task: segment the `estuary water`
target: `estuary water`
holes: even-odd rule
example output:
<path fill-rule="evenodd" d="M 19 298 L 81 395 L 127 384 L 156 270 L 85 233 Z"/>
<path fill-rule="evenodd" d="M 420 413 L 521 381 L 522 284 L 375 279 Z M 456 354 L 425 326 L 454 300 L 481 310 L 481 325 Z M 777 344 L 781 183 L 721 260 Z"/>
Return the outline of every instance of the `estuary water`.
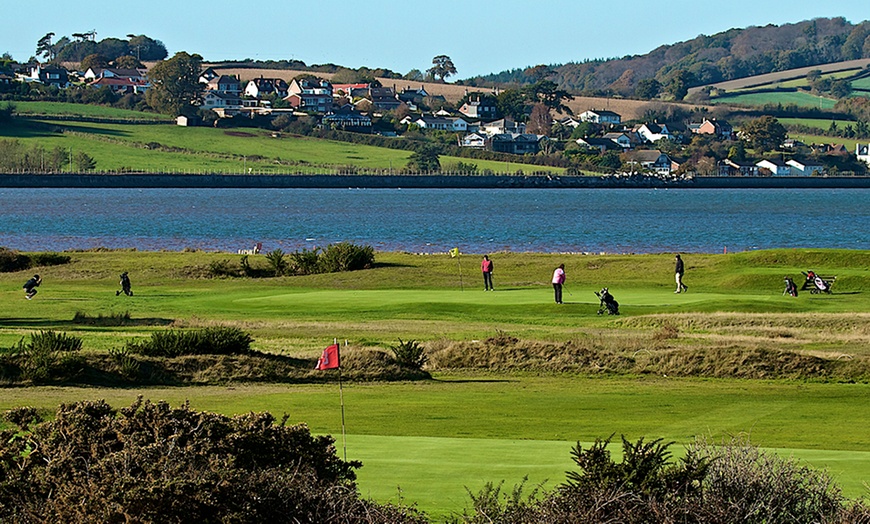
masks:
<path fill-rule="evenodd" d="M 376 250 L 436 253 L 459 247 L 462 252 L 479 253 L 503 251 L 633 253 L 742 251 L 777 247 L 870 249 L 870 189 L 427 189 L 0 189 L 0 245 L 24 251 L 57 251 L 100 247 L 148 250 L 182 250 L 186 248 L 234 252 L 262 241 L 264 251 L 280 248 L 286 252 L 344 241 L 373 246 Z"/>

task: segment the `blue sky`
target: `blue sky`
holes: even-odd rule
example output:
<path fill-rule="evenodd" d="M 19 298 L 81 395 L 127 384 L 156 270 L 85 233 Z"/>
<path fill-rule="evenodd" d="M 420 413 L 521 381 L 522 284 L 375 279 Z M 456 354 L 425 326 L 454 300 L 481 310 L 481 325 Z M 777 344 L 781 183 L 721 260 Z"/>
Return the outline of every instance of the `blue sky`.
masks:
<path fill-rule="evenodd" d="M 0 53 L 8 52 L 21 62 L 34 54 L 37 40 L 49 31 L 61 36 L 96 30 L 98 39 L 141 33 L 163 42 L 171 55 L 179 51 L 198 53 L 208 60 L 239 59 L 297 59 L 309 64 L 330 62 L 350 67 L 385 67 L 400 73 L 430 67 L 432 57 L 445 53 L 453 59 L 460 78 L 543 63 L 552 64 L 646 53 L 659 46 L 736 28 L 789 23 L 815 18 L 842 16 L 854 24 L 870 18 L 867 1 L 845 0 L 826 2 L 814 0 L 706 2 L 702 0 L 661 2 L 626 0 L 622 2 L 585 2 L 577 0 L 477 0 L 405 1 L 369 0 L 365 2 L 279 2 L 249 4 L 235 0 L 150 0 L 139 4 L 99 1 L 44 0 L 34 3 L 21 0 L 4 0 L 0 6 Z"/>

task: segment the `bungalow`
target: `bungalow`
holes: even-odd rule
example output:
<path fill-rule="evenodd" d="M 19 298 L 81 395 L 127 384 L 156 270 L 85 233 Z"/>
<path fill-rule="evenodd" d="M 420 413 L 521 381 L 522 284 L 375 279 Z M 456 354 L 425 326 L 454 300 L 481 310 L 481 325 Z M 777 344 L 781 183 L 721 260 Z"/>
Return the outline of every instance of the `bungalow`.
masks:
<path fill-rule="evenodd" d="M 206 83 L 206 90 L 208 90 L 239 95 L 241 92 L 241 82 L 237 77 L 229 75 L 221 75 L 214 78 Z"/>
<path fill-rule="evenodd" d="M 632 167 L 631 171 L 650 171 L 660 175 L 670 175 L 672 163 L 668 155 L 658 150 L 638 150 L 629 152 L 625 154 L 625 163 Z"/>
<path fill-rule="evenodd" d="M 862 161 L 870 165 L 870 144 L 865 145 L 857 144 L 856 147 L 856 156 L 859 161 Z"/>
<path fill-rule="evenodd" d="M 609 138 L 591 137 L 576 139 L 576 143 L 582 147 L 590 149 L 599 149 L 601 153 L 609 151 L 622 151 L 624 147 Z"/>
<path fill-rule="evenodd" d="M 524 134 L 526 129 L 526 124 L 516 122 L 508 118 L 502 119 L 480 125 L 480 131 L 490 136 L 498 134 Z"/>
<path fill-rule="evenodd" d="M 424 129 L 451 131 L 461 131 L 463 132 L 467 130 L 467 122 L 459 117 L 448 118 L 431 116 L 425 116 L 425 115 L 415 119 L 411 118 L 411 123 L 413 123 Z"/>
<path fill-rule="evenodd" d="M 244 91 L 245 95 L 255 98 L 259 98 L 274 94 L 282 98 L 287 96 L 288 92 L 288 85 L 283 79 L 277 78 L 265 78 L 261 76 L 248 82 Z"/>
<path fill-rule="evenodd" d="M 690 123 L 688 127 L 689 131 L 693 134 L 708 135 L 712 135 L 720 139 L 731 139 L 733 132 L 733 128 L 729 123 L 723 120 L 714 119 L 710 120 L 704 118 L 701 123 Z"/>
<path fill-rule="evenodd" d="M 604 110 L 587 110 L 579 115 L 580 120 L 583 122 L 590 122 L 600 124 L 612 124 L 617 125 L 621 123 L 621 115 L 612 111 Z"/>
<path fill-rule="evenodd" d="M 100 78 L 125 78 L 143 81 L 147 78 L 147 70 L 145 69 L 103 68 L 89 68 L 84 75 L 85 80 L 94 80 Z"/>
<path fill-rule="evenodd" d="M 791 168 L 791 174 L 794 176 L 812 176 L 823 173 L 824 165 L 819 162 L 808 160 L 791 159 L 786 162 Z"/>
<path fill-rule="evenodd" d="M 323 124 L 333 128 L 349 131 L 364 133 L 371 133 L 372 127 L 372 121 L 370 117 L 357 111 L 350 105 L 346 105 L 341 107 L 338 111 L 323 118 Z"/>
<path fill-rule="evenodd" d="M 489 149 L 493 151 L 514 154 L 537 154 L 540 150 L 542 141 L 547 140 L 547 137 L 542 135 L 526 134 L 505 133 L 492 135 L 488 140 L 489 145 Z"/>
<path fill-rule="evenodd" d="M 613 141 L 620 145 L 623 149 L 631 149 L 633 145 L 631 138 L 627 134 L 620 132 L 615 132 L 611 133 L 606 133 L 603 137 Z"/>
<path fill-rule="evenodd" d="M 758 176 L 758 166 L 754 163 L 750 161 L 737 161 L 730 159 L 726 159 L 719 163 L 719 176 Z"/>
<path fill-rule="evenodd" d="M 91 82 L 88 86 L 96 88 L 108 87 L 113 93 L 121 94 L 144 93 L 150 85 L 144 80 L 138 80 L 120 77 L 101 77 Z"/>
<path fill-rule="evenodd" d="M 497 118 L 497 109 L 494 103 L 488 98 L 480 99 L 482 98 L 478 97 L 465 103 L 459 108 L 459 112 L 468 117 L 474 119 L 489 120 Z"/>
<path fill-rule="evenodd" d="M 773 176 L 791 176 L 791 166 L 781 159 L 765 159 L 755 164 L 759 169 L 759 173 L 768 172 Z"/>
<path fill-rule="evenodd" d="M 225 112 L 228 110 L 237 110 L 242 108 L 242 101 L 239 94 L 226 93 L 221 91 L 212 90 L 208 90 L 203 93 L 202 100 L 202 108 L 213 110 L 220 109 Z"/>
<path fill-rule="evenodd" d="M 460 142 L 460 147 L 466 147 L 478 149 L 485 149 L 486 147 L 487 138 L 486 135 L 475 133 L 471 133 L 462 138 Z"/>
<path fill-rule="evenodd" d="M 666 124 L 660 125 L 656 123 L 650 124 L 641 124 L 634 127 L 632 131 L 638 135 L 642 142 L 653 143 L 663 139 L 673 140 L 673 136 Z"/>

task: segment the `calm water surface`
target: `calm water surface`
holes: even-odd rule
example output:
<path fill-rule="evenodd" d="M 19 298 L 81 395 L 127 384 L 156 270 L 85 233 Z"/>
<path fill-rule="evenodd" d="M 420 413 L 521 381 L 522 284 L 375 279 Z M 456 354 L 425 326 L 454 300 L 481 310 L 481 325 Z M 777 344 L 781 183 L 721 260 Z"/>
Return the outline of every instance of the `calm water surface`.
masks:
<path fill-rule="evenodd" d="M 506 189 L 502 190 L 345 189 L 0 189 L 0 245 L 27 251 L 78 249 L 96 247 L 179 250 L 186 248 L 234 251 L 262 241 L 264 251 L 280 248 L 289 251 L 343 241 L 372 245 L 380 251 L 442 252 L 456 246 L 465 252 L 524 251 L 555 252 L 721 252 L 780 247 L 812 247 L 870 249 L 870 190 L 852 189 L 781 190 Z"/>

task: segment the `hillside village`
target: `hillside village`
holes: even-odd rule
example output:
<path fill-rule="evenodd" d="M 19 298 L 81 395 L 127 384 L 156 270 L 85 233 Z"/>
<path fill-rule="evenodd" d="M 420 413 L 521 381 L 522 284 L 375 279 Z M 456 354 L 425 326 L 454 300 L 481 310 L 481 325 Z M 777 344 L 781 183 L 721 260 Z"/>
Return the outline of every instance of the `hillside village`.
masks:
<path fill-rule="evenodd" d="M 497 103 L 505 88 L 466 88 L 460 102 L 448 101 L 444 96 L 430 93 L 422 81 L 418 87 L 385 85 L 380 82 L 337 83 L 308 73 L 287 81 L 281 78 L 258 76 L 245 81 L 238 75 L 223 74 L 218 67 L 204 67 L 199 75 L 197 93 L 191 102 L 198 113 L 177 116 L 178 125 L 207 125 L 218 127 L 285 124 L 303 119 L 313 127 L 388 138 L 411 134 L 465 150 L 517 156 L 556 157 L 581 160 L 585 171 L 641 173 L 663 177 L 708 176 L 813 176 L 833 174 L 865 175 L 870 165 L 870 144 L 858 143 L 853 151 L 838 143 L 806 144 L 785 137 L 766 151 L 756 150 L 747 155 L 747 138 L 739 127 L 696 108 L 683 111 L 680 118 L 667 121 L 635 119 L 627 122 L 615 111 L 591 107 L 579 113 L 544 108 L 547 121 L 532 122 L 535 104 L 527 104 L 524 114 L 506 116 Z M 154 86 L 147 67 L 89 67 L 83 71 L 69 70 L 59 64 L 9 65 L 0 72 L 0 91 L 8 101 L 39 83 L 48 94 L 87 89 L 120 98 L 143 99 Z M 699 153 L 693 144 L 703 142 L 706 152 Z M 574 98 L 563 93 L 563 100 Z"/>

